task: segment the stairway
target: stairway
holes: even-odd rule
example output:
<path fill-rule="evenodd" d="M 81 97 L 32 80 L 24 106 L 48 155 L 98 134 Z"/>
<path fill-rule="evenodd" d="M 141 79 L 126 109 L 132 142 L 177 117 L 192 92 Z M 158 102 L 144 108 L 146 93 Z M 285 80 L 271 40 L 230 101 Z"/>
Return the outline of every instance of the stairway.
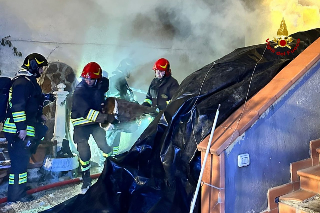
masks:
<path fill-rule="evenodd" d="M 320 146 L 320 139 L 316 140 L 310 141 L 310 158 L 303 160 L 291 163 L 290 168 L 291 178 L 291 182 L 280 186 L 274 187 L 268 190 L 268 209 L 262 212 L 266 213 L 320 213 L 320 166 L 319 162 Z"/>

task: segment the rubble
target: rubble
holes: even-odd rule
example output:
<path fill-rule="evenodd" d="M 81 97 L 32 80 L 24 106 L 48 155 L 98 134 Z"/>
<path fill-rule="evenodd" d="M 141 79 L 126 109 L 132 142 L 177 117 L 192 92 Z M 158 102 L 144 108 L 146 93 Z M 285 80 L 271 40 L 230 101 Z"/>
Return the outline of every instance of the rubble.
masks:
<path fill-rule="evenodd" d="M 42 191 L 32 194 L 34 200 L 27 202 L 8 202 L 0 204 L 0 213 L 26 213 L 26 212 L 30 213 L 34 213 L 46 210 L 51 208 L 77 195 L 81 192 L 81 188 L 82 182 L 73 184 L 69 184 L 64 186 L 52 188 L 48 190 Z M 8 182 L 4 181 L 0 186 L 0 199 L 6 197 Z M 49 184 L 51 180 L 43 182 L 33 182 L 28 184 L 31 188 L 35 188 Z M 95 167 L 91 169 L 93 174 L 101 171 L 102 168 L 98 167 Z M 93 184 L 96 183 L 97 179 L 93 180 Z M 60 181 L 64 180 L 60 177 Z"/>
<path fill-rule="evenodd" d="M 5 204 L 0 205 L 0 212 L 3 213 L 16 213 L 23 212 L 34 213 L 46 210 L 63 202 L 64 201 L 69 199 L 75 196 L 81 192 L 81 184 L 83 183 L 79 182 L 81 183 L 67 185 L 61 187 L 35 193 L 32 195 L 36 198 L 33 201 L 27 202 L 3 203 Z M 95 184 L 96 180 L 94 180 Z"/>

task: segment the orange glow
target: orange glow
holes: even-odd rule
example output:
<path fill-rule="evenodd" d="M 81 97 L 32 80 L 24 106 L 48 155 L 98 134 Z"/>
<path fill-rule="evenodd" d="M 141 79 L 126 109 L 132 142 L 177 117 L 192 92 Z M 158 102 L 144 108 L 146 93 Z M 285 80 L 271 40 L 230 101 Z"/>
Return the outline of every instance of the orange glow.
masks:
<path fill-rule="evenodd" d="M 289 33 L 290 34 L 300 31 L 305 31 L 311 29 L 320 27 L 320 20 L 319 7 L 317 4 L 317 0 L 309 1 L 309 3 L 303 5 L 303 3 L 297 0 L 265 0 L 267 6 L 268 6 L 270 14 L 272 27 L 270 28 L 275 31 L 279 28 L 279 24 L 283 18 L 285 19 Z M 314 4 L 311 3 L 314 2 Z"/>
<path fill-rule="evenodd" d="M 263 18 L 263 27 L 258 35 L 249 35 L 248 44 L 262 43 L 268 38 L 272 38 L 276 36 L 282 19 L 285 19 L 285 21 L 289 35 L 300 31 L 304 31 L 316 28 L 320 28 L 320 0 L 264 0 L 262 3 L 262 7 L 263 9 L 260 14 L 260 17 Z"/>

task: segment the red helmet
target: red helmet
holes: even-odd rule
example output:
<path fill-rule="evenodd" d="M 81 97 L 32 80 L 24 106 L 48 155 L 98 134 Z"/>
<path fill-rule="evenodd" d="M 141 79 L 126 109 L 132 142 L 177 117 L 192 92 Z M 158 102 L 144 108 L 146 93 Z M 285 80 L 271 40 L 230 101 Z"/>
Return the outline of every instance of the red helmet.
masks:
<path fill-rule="evenodd" d="M 84 68 L 81 75 L 82 78 L 93 79 L 98 79 L 102 77 L 102 70 L 100 66 L 100 65 L 95 62 L 91 62 L 87 64 Z"/>
<path fill-rule="evenodd" d="M 161 59 L 158 59 L 155 63 L 153 67 L 153 70 L 156 70 L 165 71 L 165 76 L 167 76 L 171 75 L 171 73 L 170 64 L 168 60 L 164 58 L 159 58 Z"/>

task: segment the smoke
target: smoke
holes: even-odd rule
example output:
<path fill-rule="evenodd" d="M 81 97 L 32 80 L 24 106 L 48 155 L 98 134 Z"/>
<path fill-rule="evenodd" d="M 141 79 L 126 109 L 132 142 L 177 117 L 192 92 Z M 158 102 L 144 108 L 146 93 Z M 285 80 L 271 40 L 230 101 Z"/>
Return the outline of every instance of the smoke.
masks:
<path fill-rule="evenodd" d="M 154 75 L 152 68 L 154 62 L 161 57 L 167 58 L 171 63 L 173 76 L 180 82 L 187 76 L 198 69 L 240 47 L 262 43 L 268 38 L 272 38 L 276 33 L 282 19 L 285 19 L 290 34 L 301 30 L 314 28 L 319 26 L 319 10 L 320 4 L 318 0 L 258 0 L 254 1 L 246 0 L 201 0 L 197 1 L 189 0 L 181 0 L 171 1 L 167 0 L 133 1 L 119 0 L 115 2 L 110 0 L 66 1 L 61 0 L 51 1 L 29 0 L 29 1 L 18 0 L 14 1 L 0 1 L 0 38 L 10 35 L 13 43 L 24 57 L 31 52 L 38 52 L 50 57 L 48 61 L 60 61 L 72 66 L 79 76 L 84 65 L 91 61 L 97 61 L 110 75 L 123 58 L 132 58 L 135 62 L 136 66 L 129 80 L 130 86 L 146 91 Z M 19 64 L 19 58 L 13 56 L 11 49 L 0 46 L 0 70 L 12 70 L 12 64 Z M 145 99 L 142 94 L 138 101 Z"/>
<path fill-rule="evenodd" d="M 13 45 L 24 54 L 22 58 L 13 55 L 12 47 L 0 46 L 0 69 L 4 75 L 13 77 L 26 55 L 33 52 L 38 52 L 46 56 L 50 62 L 59 61 L 67 64 L 73 68 L 79 76 L 85 64 L 91 61 L 96 61 L 110 76 L 124 58 L 133 59 L 136 65 L 130 76 L 129 85 L 138 90 L 146 91 L 154 75 L 152 68 L 155 61 L 159 58 L 164 57 L 170 61 L 173 76 L 180 82 L 191 73 L 227 54 L 237 48 L 257 44 L 265 43 L 265 39 L 275 37 L 283 17 L 286 22 L 289 34 L 301 31 L 319 27 L 320 21 L 319 9 L 320 5 L 320 0 L 196 0 L 147 0 L 138 0 L 134 1 L 120 0 L 115 1 L 107 0 L 88 0 L 84 1 L 72 0 L 43 1 L 39 0 L 19 0 L 9 1 L 1 0 L 0 5 L 0 39 L 10 34 Z M 142 102 L 146 94 L 135 93 L 138 101 Z M 136 139 L 139 134 L 129 136 Z M 133 142 L 128 140 L 126 144 L 132 145 Z M 145 128 L 142 124 L 141 131 Z"/>
<path fill-rule="evenodd" d="M 279 29 L 282 18 L 285 20 L 289 34 L 292 34 L 296 32 L 309 30 L 315 28 L 319 28 L 320 24 L 320 1 L 316 0 L 262 0 L 259 5 L 260 5 L 258 12 L 262 18 L 259 18 L 259 20 L 263 20 L 262 25 L 253 24 L 250 26 L 248 26 L 249 33 L 246 37 L 246 44 L 249 45 L 260 43 L 264 43 L 267 38 L 271 38 L 275 37 L 278 29 Z"/>

